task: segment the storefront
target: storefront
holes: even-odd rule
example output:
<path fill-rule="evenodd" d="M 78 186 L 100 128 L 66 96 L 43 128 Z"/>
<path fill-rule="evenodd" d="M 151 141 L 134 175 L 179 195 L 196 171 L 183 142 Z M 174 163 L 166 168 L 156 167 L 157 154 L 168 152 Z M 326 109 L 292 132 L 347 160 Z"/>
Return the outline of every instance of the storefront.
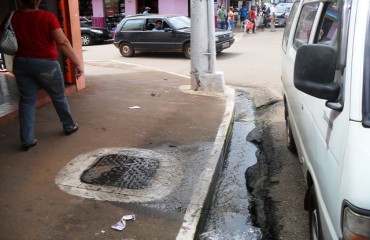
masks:
<path fill-rule="evenodd" d="M 145 9 L 145 7 L 150 7 L 149 13 L 166 14 L 178 14 L 182 15 L 189 16 L 190 12 L 190 0 L 79 0 L 80 15 L 92 19 L 93 26 L 100 27 L 105 27 L 112 30 L 118 24 L 120 20 L 126 16 L 131 15 L 138 14 L 142 13 Z"/>

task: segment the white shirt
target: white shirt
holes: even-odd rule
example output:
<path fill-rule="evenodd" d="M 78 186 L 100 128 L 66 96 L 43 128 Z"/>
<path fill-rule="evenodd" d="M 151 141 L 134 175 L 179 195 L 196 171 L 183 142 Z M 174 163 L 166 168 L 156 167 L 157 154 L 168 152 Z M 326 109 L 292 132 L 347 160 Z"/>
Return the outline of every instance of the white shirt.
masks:
<path fill-rule="evenodd" d="M 272 4 L 270 7 L 270 15 L 274 14 L 276 17 L 276 9 Z"/>

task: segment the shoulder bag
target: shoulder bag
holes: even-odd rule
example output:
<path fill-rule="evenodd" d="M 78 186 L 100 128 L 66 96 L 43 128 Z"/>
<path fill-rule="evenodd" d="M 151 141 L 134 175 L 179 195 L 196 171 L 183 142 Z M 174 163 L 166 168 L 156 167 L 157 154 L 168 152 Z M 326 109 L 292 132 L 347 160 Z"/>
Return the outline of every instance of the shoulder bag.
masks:
<path fill-rule="evenodd" d="M 18 45 L 15 33 L 12 27 L 11 22 L 12 17 L 15 11 L 12 11 L 10 15 L 6 24 L 5 25 L 3 33 L 0 38 L 0 52 L 1 52 L 8 55 L 16 55 L 16 54 L 18 50 Z"/>

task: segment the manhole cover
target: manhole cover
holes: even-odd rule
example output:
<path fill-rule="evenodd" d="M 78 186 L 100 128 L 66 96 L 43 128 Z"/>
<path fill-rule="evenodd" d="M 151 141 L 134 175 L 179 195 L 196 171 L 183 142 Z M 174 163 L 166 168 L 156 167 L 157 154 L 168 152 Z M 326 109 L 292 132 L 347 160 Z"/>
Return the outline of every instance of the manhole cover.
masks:
<path fill-rule="evenodd" d="M 149 185 L 152 178 L 156 173 L 160 166 L 159 160 L 149 158 L 129 156 L 122 154 L 108 154 L 110 155 L 105 155 L 99 158 L 95 164 L 89 169 L 84 171 L 81 177 L 81 181 L 84 183 L 109 186 L 130 189 L 142 189 Z"/>

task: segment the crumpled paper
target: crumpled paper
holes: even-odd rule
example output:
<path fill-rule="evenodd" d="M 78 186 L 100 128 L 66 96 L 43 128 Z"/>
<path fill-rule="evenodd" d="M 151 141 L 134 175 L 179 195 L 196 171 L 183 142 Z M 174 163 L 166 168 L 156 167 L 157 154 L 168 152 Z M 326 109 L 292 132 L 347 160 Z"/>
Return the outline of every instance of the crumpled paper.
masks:
<path fill-rule="evenodd" d="M 111 228 L 117 230 L 122 231 L 126 226 L 126 221 L 133 220 L 133 222 L 136 218 L 135 214 L 130 214 L 132 215 L 125 215 L 115 224 L 111 226 Z"/>

